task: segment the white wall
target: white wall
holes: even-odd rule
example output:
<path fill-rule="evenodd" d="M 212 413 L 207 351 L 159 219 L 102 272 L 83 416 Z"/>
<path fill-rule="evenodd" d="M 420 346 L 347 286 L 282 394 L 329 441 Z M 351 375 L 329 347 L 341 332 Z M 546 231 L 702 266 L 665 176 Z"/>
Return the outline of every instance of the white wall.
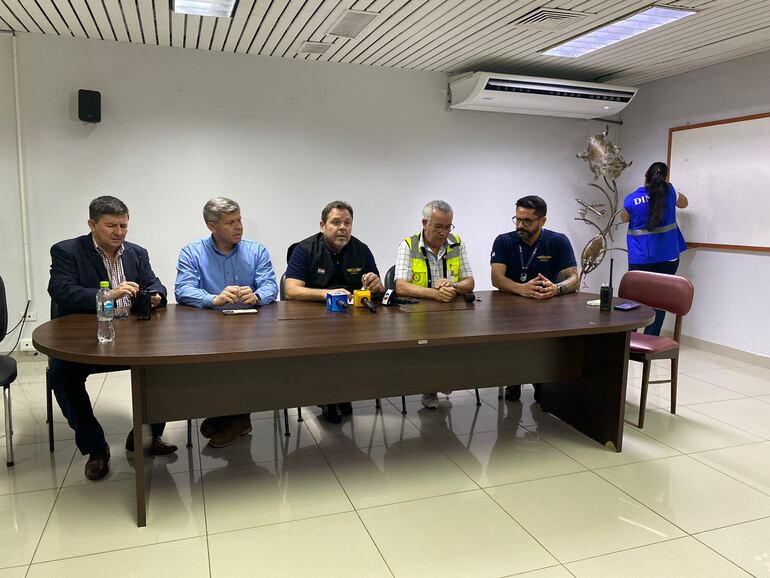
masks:
<path fill-rule="evenodd" d="M 5 283 L 8 302 L 9 329 L 16 324 L 25 305 L 26 293 L 25 285 L 18 176 L 18 167 L 12 50 L 12 36 L 0 34 L 0 244 L 0 273 Z M 0 341 L 0 352 L 5 353 L 15 344 L 15 332 L 10 338 Z"/>
<path fill-rule="evenodd" d="M 285 269 L 286 246 L 316 231 L 322 205 L 339 197 L 352 203 L 355 210 L 354 233 L 371 246 L 383 274 L 394 261 L 399 240 L 418 229 L 422 204 L 439 197 L 453 204 L 458 232 L 468 244 L 478 289 L 490 289 L 488 255 L 495 235 L 511 229 L 514 199 L 525 194 L 539 193 L 550 203 L 549 227 L 569 234 L 578 252 L 589 235 L 588 227 L 574 221 L 576 192 L 585 190 L 589 175 L 585 163 L 575 158 L 589 136 L 601 130 L 601 123 L 568 119 L 445 110 L 445 75 L 113 43 L 27 34 L 18 37 L 22 130 L 32 239 L 33 307 L 43 319 L 47 316 L 48 249 L 53 242 L 87 232 L 87 203 L 98 194 L 113 194 L 123 199 L 132 211 L 129 239 L 147 247 L 157 273 L 172 292 L 179 247 L 206 233 L 200 212 L 205 200 L 216 195 L 231 196 L 242 205 L 247 237 L 262 241 L 271 252 L 278 275 Z M 76 120 L 75 94 L 80 87 L 102 91 L 102 123 L 93 126 Z M 21 252 L 12 260 L 17 276 Z M 0 56 L 6 58 L 7 49 L 0 44 Z"/>
<path fill-rule="evenodd" d="M 623 174 L 622 189 L 627 192 L 642 184 L 644 172 L 653 161 L 666 161 L 668 129 L 672 127 L 751 114 L 770 112 L 770 52 L 705 68 L 689 73 L 641 86 L 637 97 L 623 113 L 622 143 L 626 159 L 634 159 L 634 165 Z M 695 286 L 695 302 L 692 311 L 686 319 L 683 330 L 685 334 L 707 341 L 770 357 L 770 316 L 767 303 L 767 289 L 770 285 L 770 254 L 696 249 L 683 254 L 679 272 L 692 280 Z M 770 203 L 770 195 L 756 197 L 751 204 L 734 204 L 735 212 L 751 212 L 761 206 L 766 212 Z M 699 203 L 697 191 L 688 191 L 691 204 Z"/>

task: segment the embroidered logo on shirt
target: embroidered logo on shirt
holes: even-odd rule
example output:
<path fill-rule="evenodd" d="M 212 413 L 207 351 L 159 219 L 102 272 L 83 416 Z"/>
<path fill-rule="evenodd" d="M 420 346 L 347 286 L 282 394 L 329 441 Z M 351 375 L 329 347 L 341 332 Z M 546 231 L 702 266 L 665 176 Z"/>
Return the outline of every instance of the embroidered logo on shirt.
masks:
<path fill-rule="evenodd" d="M 346 272 L 353 275 L 357 274 L 362 271 L 362 268 L 360 267 L 353 267 L 355 268 L 350 268 L 346 269 Z"/>
<path fill-rule="evenodd" d="M 317 270 L 317 274 L 321 274 L 322 275 L 326 273 L 326 272 L 325 268 L 320 268 L 320 266 Z"/>
<path fill-rule="evenodd" d="M 539 261 L 544 262 L 551 261 L 549 260 L 553 257 L 549 255 L 539 255 L 537 257 Z"/>
<path fill-rule="evenodd" d="M 412 281 L 416 283 L 417 282 L 419 282 L 421 278 L 421 274 L 417 273 L 413 273 Z"/>

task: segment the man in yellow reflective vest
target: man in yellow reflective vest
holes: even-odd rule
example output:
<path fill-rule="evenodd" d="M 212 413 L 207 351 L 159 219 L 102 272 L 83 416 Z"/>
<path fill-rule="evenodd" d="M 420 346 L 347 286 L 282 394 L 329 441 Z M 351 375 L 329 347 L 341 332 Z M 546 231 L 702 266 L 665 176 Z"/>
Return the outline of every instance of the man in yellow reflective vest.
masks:
<path fill-rule="evenodd" d="M 475 284 L 465 246 L 458 235 L 454 234 L 453 211 L 449 204 L 440 200 L 435 200 L 426 204 L 422 213 L 422 230 L 414 235 L 403 240 L 399 247 L 395 270 L 396 293 L 402 296 L 434 300 L 447 303 L 453 301 L 457 296 L 473 291 Z M 423 394 L 422 403 L 426 408 L 435 409 L 439 406 L 436 393 Z"/>

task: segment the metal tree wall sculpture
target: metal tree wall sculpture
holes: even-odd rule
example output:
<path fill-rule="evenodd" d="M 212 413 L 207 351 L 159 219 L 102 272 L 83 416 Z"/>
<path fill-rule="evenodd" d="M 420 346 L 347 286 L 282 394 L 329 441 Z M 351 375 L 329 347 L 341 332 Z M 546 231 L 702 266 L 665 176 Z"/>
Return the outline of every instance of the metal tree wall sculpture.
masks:
<path fill-rule="evenodd" d="M 607 138 L 609 127 L 605 125 L 605 130 L 589 139 L 587 149 L 576 157 L 587 161 L 596 181 L 601 176 L 605 186 L 595 183 L 587 183 L 602 192 L 606 202 L 587 202 L 579 198 L 575 198 L 579 206 L 577 220 L 583 221 L 596 229 L 597 234 L 587 242 L 581 253 L 581 262 L 580 281 L 586 286 L 585 277 L 600 265 L 607 252 L 614 250 L 628 251 L 624 248 L 616 248 L 610 245 L 614 244 L 613 232 L 620 224 L 617 220 L 622 209 L 618 204 L 618 193 L 616 180 L 633 161 L 626 163 L 620 154 L 620 148 Z M 606 224 L 601 225 L 606 216 Z"/>

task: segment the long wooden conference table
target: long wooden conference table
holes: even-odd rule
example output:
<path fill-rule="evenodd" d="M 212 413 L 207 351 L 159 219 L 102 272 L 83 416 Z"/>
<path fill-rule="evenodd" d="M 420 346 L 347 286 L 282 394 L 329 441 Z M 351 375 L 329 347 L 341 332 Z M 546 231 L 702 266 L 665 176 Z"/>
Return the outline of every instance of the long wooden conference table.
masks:
<path fill-rule="evenodd" d="M 602 312 L 585 304 L 594 294 L 573 294 L 539 302 L 496 292 L 479 292 L 477 302 L 469 304 L 460 299 L 450 304 L 430 302 L 377 309 L 376 315 L 363 308 L 330 314 L 321 303 L 281 302 L 262 307 L 258 314 L 226 316 L 217 311 L 172 305 L 154 313 L 152 320 L 117 319 L 115 342 L 103 345 L 96 341 L 96 315 L 71 315 L 42 324 L 32 335 L 36 349 L 55 358 L 82 363 L 131 367 L 133 421 L 136 448 L 146 448 L 149 441 L 142 424 L 300 406 L 425 393 L 449 387 L 456 389 L 490 387 L 521 383 L 542 382 L 541 407 L 595 440 L 618 451 L 622 450 L 626 377 L 630 331 L 650 324 L 655 314 L 646 306 L 635 310 Z M 138 451 L 135 465 L 138 526 L 146 525 L 149 465 Z M 446 376 L 440 385 L 430 378 L 436 375 Z"/>

